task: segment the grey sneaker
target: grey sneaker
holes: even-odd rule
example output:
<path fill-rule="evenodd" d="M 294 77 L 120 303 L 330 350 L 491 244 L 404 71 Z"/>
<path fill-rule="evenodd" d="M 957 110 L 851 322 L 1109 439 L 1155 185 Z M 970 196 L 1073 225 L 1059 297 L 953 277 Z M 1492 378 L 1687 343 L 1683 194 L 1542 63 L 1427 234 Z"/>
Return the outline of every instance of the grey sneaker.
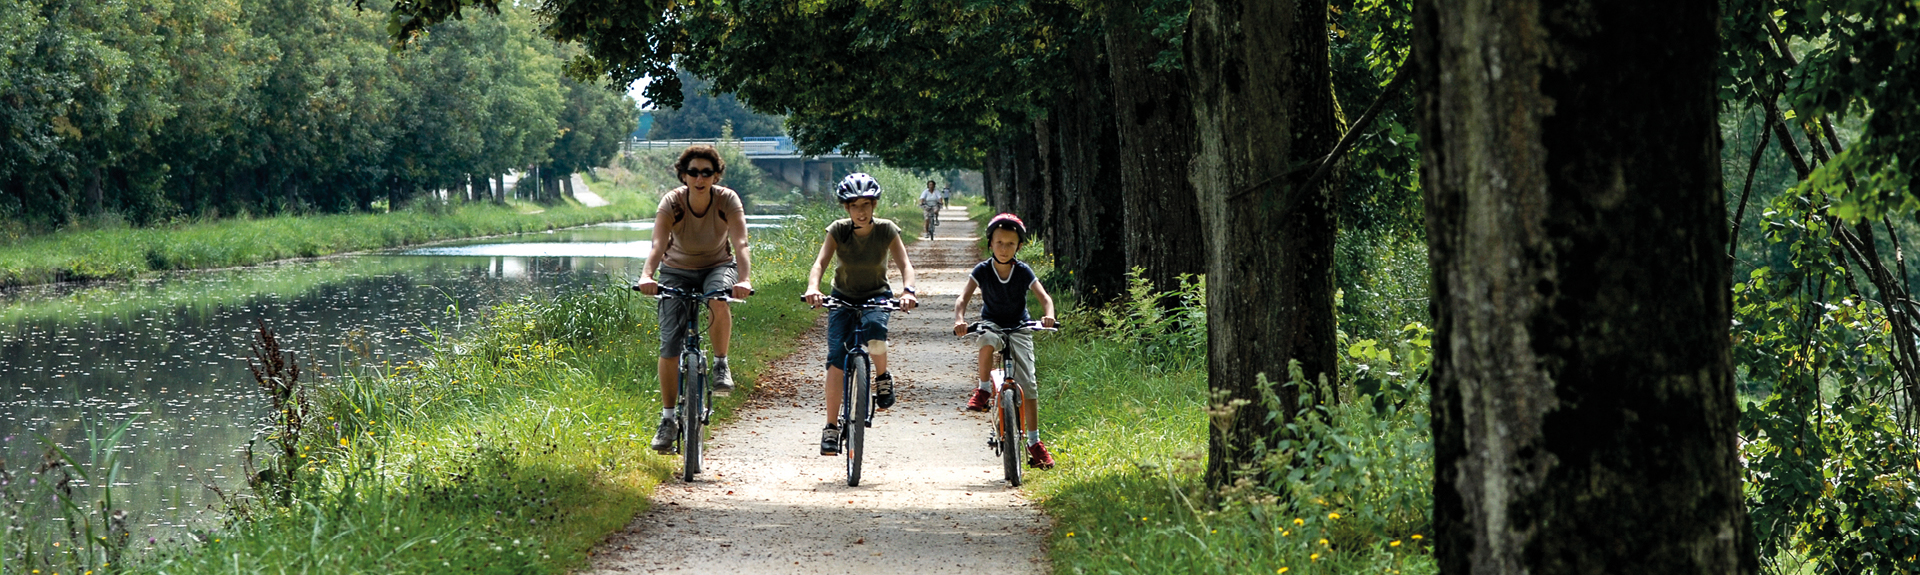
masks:
<path fill-rule="evenodd" d="M 729 363 L 725 361 L 716 361 L 713 366 L 712 380 L 713 386 L 713 393 L 717 396 L 729 396 L 734 388 L 734 383 L 730 371 Z"/>
<path fill-rule="evenodd" d="M 661 454 L 669 454 L 675 452 L 674 447 L 680 433 L 677 417 L 663 417 L 655 436 L 651 443 L 652 449 Z"/>
<path fill-rule="evenodd" d="M 828 425 L 823 430 L 821 442 L 821 455 L 826 456 L 838 455 L 840 451 L 839 442 L 841 431 L 838 425 Z"/>

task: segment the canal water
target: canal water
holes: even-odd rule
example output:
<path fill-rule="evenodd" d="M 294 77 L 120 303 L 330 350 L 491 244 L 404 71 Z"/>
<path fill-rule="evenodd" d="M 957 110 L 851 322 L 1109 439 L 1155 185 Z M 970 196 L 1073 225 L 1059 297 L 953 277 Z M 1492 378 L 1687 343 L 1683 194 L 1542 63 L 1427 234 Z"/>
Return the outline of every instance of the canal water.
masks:
<path fill-rule="evenodd" d="M 115 448 L 120 463 L 113 498 L 132 513 L 136 534 L 168 536 L 218 520 L 218 501 L 207 484 L 232 492 L 242 486 L 242 448 L 263 429 L 265 404 L 247 367 L 257 319 L 267 321 L 285 349 L 295 352 L 305 379 L 384 362 L 401 363 L 421 352 L 426 334 L 458 332 L 461 314 L 526 297 L 542 299 L 636 277 L 650 248 L 651 221 L 639 221 L 227 270 L 177 273 L 138 281 L 29 287 L 0 293 L 0 468 L 18 474 L 40 463 L 49 441 L 83 462 L 89 460 L 89 438 L 131 420 L 128 432 Z M 752 227 L 777 226 L 782 216 L 750 216 Z M 91 470 L 95 485 L 105 481 L 105 470 Z"/>

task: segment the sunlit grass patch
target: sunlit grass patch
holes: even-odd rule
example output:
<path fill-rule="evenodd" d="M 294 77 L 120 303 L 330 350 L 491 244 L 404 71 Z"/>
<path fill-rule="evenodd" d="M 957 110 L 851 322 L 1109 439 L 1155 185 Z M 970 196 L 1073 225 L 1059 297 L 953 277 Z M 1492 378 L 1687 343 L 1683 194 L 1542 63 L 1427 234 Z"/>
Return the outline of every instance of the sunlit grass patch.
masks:
<path fill-rule="evenodd" d="M 583 566 L 591 547 L 643 510 L 653 487 L 677 470 L 679 458 L 654 454 L 648 447 L 661 406 L 654 369 L 658 343 L 655 301 L 626 289 L 625 278 L 612 278 L 602 288 L 546 300 L 530 298 L 472 313 L 475 326 L 465 333 L 427 333 L 431 355 L 329 381 L 311 396 L 320 407 L 299 447 L 305 470 L 296 479 L 290 503 L 261 499 L 241 507 L 231 525 L 190 546 L 160 545 L 135 569 L 155 573 L 367 573 L 560 573 Z M 757 297 L 735 306 L 734 371 L 744 389 L 716 406 L 723 421 L 742 403 L 771 360 L 790 352 L 816 317 L 797 300 L 808 259 L 829 211 L 814 209 L 787 229 L 766 230 L 755 237 Z"/>
<path fill-rule="evenodd" d="M 1297 445 L 1273 452 L 1268 466 L 1282 477 L 1265 486 L 1248 483 L 1217 492 L 1204 487 L 1208 406 L 1203 318 L 1188 308 L 1160 314 L 1150 306 L 1122 306 L 1099 313 L 1075 309 L 1063 317 L 1064 332 L 1036 338 L 1041 382 L 1041 434 L 1056 456 L 1056 468 L 1032 473 L 1028 488 L 1057 522 L 1048 542 L 1056 573 L 1433 573 L 1427 503 L 1431 472 L 1423 399 L 1400 404 L 1390 412 L 1376 412 L 1373 402 L 1350 398 L 1331 409 L 1330 426 L 1303 420 L 1304 438 L 1322 443 L 1310 450 Z M 1190 305 L 1198 305 L 1204 289 L 1196 283 L 1185 296 Z M 1373 360 L 1372 356 L 1342 358 L 1355 365 Z M 1136 280 L 1133 300 L 1143 295 Z"/>

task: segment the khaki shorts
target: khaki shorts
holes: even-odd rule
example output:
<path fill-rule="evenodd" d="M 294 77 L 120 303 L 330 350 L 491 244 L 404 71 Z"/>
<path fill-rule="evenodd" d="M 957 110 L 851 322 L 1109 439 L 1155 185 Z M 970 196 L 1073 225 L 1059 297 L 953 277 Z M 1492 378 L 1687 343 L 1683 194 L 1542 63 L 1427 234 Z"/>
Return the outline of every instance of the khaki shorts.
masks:
<path fill-rule="evenodd" d="M 737 283 L 738 274 L 736 265 L 730 263 L 703 270 L 690 270 L 660 266 L 656 275 L 657 282 L 663 286 L 681 290 L 696 290 L 703 293 L 730 287 Z M 658 317 L 660 321 L 660 358 L 678 358 L 685 346 L 685 333 L 684 326 L 693 310 L 690 302 L 675 298 L 669 298 L 658 301 Z"/>
<path fill-rule="evenodd" d="M 983 331 L 971 335 L 981 347 L 991 347 L 997 352 L 1003 352 L 1010 343 L 1014 351 L 1012 360 L 1013 378 L 1026 397 L 1037 398 L 1037 385 L 1033 339 L 1030 331 L 1017 332 L 1004 339 L 997 332 Z"/>

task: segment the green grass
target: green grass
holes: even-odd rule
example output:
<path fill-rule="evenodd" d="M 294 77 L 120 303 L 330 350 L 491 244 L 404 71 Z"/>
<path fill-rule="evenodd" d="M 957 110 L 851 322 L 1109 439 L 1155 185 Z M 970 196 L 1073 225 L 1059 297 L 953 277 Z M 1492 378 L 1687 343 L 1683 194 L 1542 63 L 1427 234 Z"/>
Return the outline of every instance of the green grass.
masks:
<path fill-rule="evenodd" d="M 314 390 L 320 414 L 300 443 L 305 468 L 289 502 L 252 505 L 227 529 L 210 534 L 204 544 L 158 544 L 132 571 L 146 573 L 563 573 L 583 566 L 593 545 L 645 509 L 651 489 L 677 469 L 677 459 L 656 455 L 647 448 L 660 407 L 654 368 L 658 342 L 653 302 L 611 282 L 603 289 L 546 302 L 529 299 L 483 311 L 477 329 L 465 335 L 424 334 L 433 341 L 434 356 L 338 380 Z M 815 316 L 797 298 L 831 208 L 817 205 L 786 229 L 755 231 L 755 299 L 735 307 L 734 371 L 748 390 L 772 360 L 792 351 Z M 750 394 L 742 392 L 722 400 L 717 407 L 723 420 Z"/>
<path fill-rule="evenodd" d="M 1056 573 L 1148 573 L 1431 573 L 1435 570 L 1428 547 L 1430 472 L 1424 401 L 1411 401 L 1392 413 L 1377 413 L 1367 401 L 1349 400 L 1332 409 L 1333 425 L 1306 424 L 1305 439 L 1320 441 L 1317 448 L 1279 450 L 1269 467 L 1287 478 L 1267 488 L 1249 484 L 1214 492 L 1203 485 L 1208 418 L 1203 329 L 1191 312 L 1152 317 L 1151 305 L 1096 311 L 1077 309 L 1062 301 L 1064 332 L 1036 339 L 1042 382 L 1040 395 L 1043 436 L 1056 456 L 1057 468 L 1030 474 L 1029 490 L 1056 522 L 1047 542 Z M 1204 289 L 1196 285 L 1187 300 L 1197 306 Z M 1301 458 L 1311 459 L 1297 475 L 1286 475 Z M 1134 299 L 1145 292 L 1145 284 L 1136 281 Z"/>
<path fill-rule="evenodd" d="M 79 231 L 66 231 L 22 239 L 0 247 L 0 287 L 71 281 L 133 278 L 150 271 L 234 267 L 285 259 L 404 246 L 451 239 L 546 230 L 602 222 L 650 217 L 656 205 L 643 198 L 617 193 L 608 199 L 615 204 L 599 208 L 584 208 L 570 204 L 544 208 L 528 205 L 466 204 L 439 211 L 410 210 L 381 214 L 294 216 L 229 219 L 150 228 L 117 227 Z"/>

